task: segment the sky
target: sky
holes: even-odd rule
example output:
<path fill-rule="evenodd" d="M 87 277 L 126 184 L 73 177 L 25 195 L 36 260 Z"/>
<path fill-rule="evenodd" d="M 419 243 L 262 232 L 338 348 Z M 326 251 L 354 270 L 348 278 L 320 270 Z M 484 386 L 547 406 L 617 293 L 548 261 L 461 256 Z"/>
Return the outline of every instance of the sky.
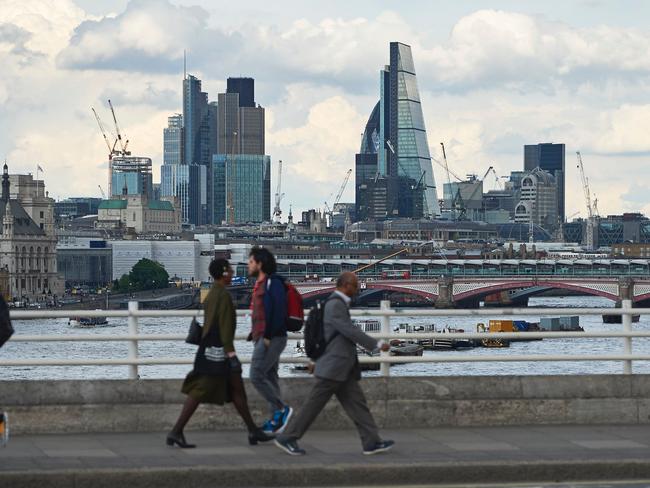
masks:
<path fill-rule="evenodd" d="M 490 165 L 502 176 L 523 168 L 523 145 L 544 142 L 566 143 L 567 216 L 585 216 L 586 207 L 574 152 L 582 152 L 585 170 L 602 215 L 630 211 L 650 212 L 650 28 L 650 2 L 582 0 L 546 1 L 339 1 L 318 2 L 299 0 L 254 1 L 188 0 L 0 0 L 0 160 L 6 159 L 12 172 L 34 172 L 37 164 L 43 168 L 47 190 L 57 199 L 73 196 L 100 196 L 98 185 L 107 186 L 107 151 L 91 110 L 94 106 L 107 124 L 110 118 L 106 100 L 111 98 L 134 154 L 153 158 L 155 182 L 162 162 L 162 132 L 168 116 L 182 110 L 183 50 L 187 52 L 188 72 L 200 78 L 212 101 L 223 90 L 228 76 L 253 76 L 256 81 L 256 101 L 266 108 L 266 147 L 273 161 L 283 160 L 284 211 L 290 203 L 295 211 L 323 207 L 323 201 L 332 201 L 354 159 L 367 118 L 379 96 L 379 71 L 388 61 L 389 41 L 400 41 L 412 46 L 431 154 L 440 160 L 440 141 L 445 143 L 449 164 L 454 173 L 483 175 Z M 438 188 L 448 180 L 443 168 L 432 163 Z M 342 201 L 353 201 L 353 178 L 346 188 Z M 495 188 L 495 178 L 487 177 L 484 188 Z"/>

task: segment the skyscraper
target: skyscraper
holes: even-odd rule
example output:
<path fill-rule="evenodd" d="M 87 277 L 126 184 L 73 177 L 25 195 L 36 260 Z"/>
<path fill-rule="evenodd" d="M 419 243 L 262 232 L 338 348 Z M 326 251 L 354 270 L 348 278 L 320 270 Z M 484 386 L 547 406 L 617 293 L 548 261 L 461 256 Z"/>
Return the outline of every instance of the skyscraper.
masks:
<path fill-rule="evenodd" d="M 211 183 L 213 187 L 211 194 L 213 198 L 212 210 L 215 222 L 240 223 L 270 220 L 270 157 L 265 155 L 265 109 L 256 105 L 254 99 L 254 80 L 250 78 L 228 78 L 228 92 L 218 94 L 217 137 L 218 155 L 213 155 Z"/>
<path fill-rule="evenodd" d="M 210 179 L 212 151 L 216 149 L 218 143 L 214 142 L 213 138 L 216 137 L 217 128 L 214 120 L 217 110 L 212 104 L 208 104 L 208 94 L 202 91 L 201 80 L 192 75 L 187 75 L 183 82 L 183 111 L 184 135 L 183 164 L 190 166 L 189 197 L 189 203 L 188 218 L 189 222 L 198 225 L 210 223 L 211 219 L 211 203 L 210 190 L 208 183 Z"/>
<path fill-rule="evenodd" d="M 231 77 L 227 79 L 227 88 L 226 93 L 237 93 L 239 96 L 239 107 L 255 107 L 254 88 L 254 78 L 246 77 L 233 78 Z"/>
<path fill-rule="evenodd" d="M 565 216 L 565 144 L 543 143 L 532 145 L 524 145 L 524 171 L 532 171 L 538 167 L 552 174 L 555 178 L 557 186 L 557 208 L 560 222 L 564 222 Z"/>
<path fill-rule="evenodd" d="M 183 118 L 182 114 L 174 114 L 168 118 L 168 127 L 163 130 L 163 164 L 161 168 L 161 186 L 160 191 L 161 197 L 174 197 L 178 198 L 181 211 L 181 223 L 188 223 L 190 218 L 189 212 L 190 206 L 189 194 L 190 186 L 190 166 L 184 163 L 184 137 Z"/>
<path fill-rule="evenodd" d="M 370 154 L 375 154 L 376 162 L 376 174 L 384 178 L 401 180 L 393 183 L 387 182 L 377 187 L 382 193 L 381 199 L 387 202 L 384 206 L 387 210 L 386 218 L 395 217 L 436 217 L 440 211 L 415 71 L 410 46 L 396 42 L 390 42 L 390 64 L 380 71 L 380 99 L 369 120 L 363 137 L 361 150 L 357 157 L 357 175 L 367 174 L 372 164 Z M 357 195 L 364 199 L 372 198 L 373 192 L 365 190 Z M 359 206 L 369 208 L 373 205 L 369 202 L 357 201 L 357 210 Z M 398 191 L 398 195 L 383 195 L 394 191 Z M 357 212 L 358 218 L 363 218 L 364 212 Z M 357 186 L 364 183 L 357 177 Z M 415 199 L 422 199 L 421 203 Z"/>

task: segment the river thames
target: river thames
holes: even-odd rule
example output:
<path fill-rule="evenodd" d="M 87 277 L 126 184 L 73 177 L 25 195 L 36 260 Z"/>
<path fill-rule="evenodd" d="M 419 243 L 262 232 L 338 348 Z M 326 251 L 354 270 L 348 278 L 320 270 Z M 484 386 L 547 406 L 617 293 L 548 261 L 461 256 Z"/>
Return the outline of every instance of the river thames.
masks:
<path fill-rule="evenodd" d="M 391 375 L 400 376 L 460 375 L 565 374 L 601 374 L 622 372 L 622 364 L 617 362 L 594 361 L 553 363 L 542 362 L 466 363 L 427 363 L 396 365 L 391 368 Z M 610 354 L 623 352 L 623 338 L 592 338 L 588 339 L 546 339 L 539 341 L 512 343 L 510 348 L 496 349 L 477 348 L 461 352 L 424 351 L 424 354 L 436 357 L 458 354 L 482 355 L 543 354 Z M 50 342 L 30 343 L 10 341 L 0 352 L 1 359 L 52 358 L 126 358 L 128 353 L 127 342 Z M 105 378 L 122 379 L 128 377 L 128 366 L 106 366 L 22 367 L 1 367 L 3 379 L 94 379 Z M 16 334 L 95 334 L 126 333 L 127 318 L 111 318 L 109 326 L 90 329 L 80 329 L 69 326 L 67 319 L 15 320 Z M 546 297 L 530 299 L 529 307 L 549 308 L 548 317 L 553 316 L 552 307 L 595 307 L 612 308 L 613 302 L 597 297 Z M 139 356 L 144 357 L 193 357 L 195 347 L 179 341 L 175 342 L 144 341 L 139 343 Z M 393 326 L 406 322 L 413 324 L 435 324 L 439 330 L 445 327 L 462 328 L 469 332 L 475 330 L 477 321 L 488 322 L 488 318 L 444 316 L 433 318 L 393 318 Z M 167 318 L 141 318 L 139 322 L 140 333 L 186 333 L 189 323 L 189 319 Z M 139 370 L 141 378 L 182 378 L 192 366 L 186 365 L 141 366 Z M 603 324 L 601 316 L 580 316 L 580 325 L 587 331 L 621 331 L 621 324 Z M 650 354 L 650 339 L 633 339 L 633 352 Z M 236 348 L 241 357 L 251 354 L 251 343 L 237 340 Z M 635 330 L 650 330 L 650 317 L 642 316 L 640 322 L 632 325 Z M 293 371 L 291 364 L 281 364 L 280 376 L 291 376 L 305 374 Z M 634 362 L 634 372 L 650 373 L 650 362 Z M 248 317 L 239 317 L 238 332 L 245 333 L 249 328 Z M 290 340 L 284 355 L 294 356 L 295 342 Z M 538 321 L 540 317 L 521 317 L 530 321 Z M 379 372 L 365 372 L 370 377 Z M 247 375 L 246 365 L 243 373 Z"/>

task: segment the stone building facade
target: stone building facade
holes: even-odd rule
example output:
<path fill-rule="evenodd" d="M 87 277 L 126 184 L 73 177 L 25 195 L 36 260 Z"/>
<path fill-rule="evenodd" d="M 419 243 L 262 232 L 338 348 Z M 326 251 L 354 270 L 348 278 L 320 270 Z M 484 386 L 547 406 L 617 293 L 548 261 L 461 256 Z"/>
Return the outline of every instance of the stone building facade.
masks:
<path fill-rule="evenodd" d="M 42 181 L 36 180 L 30 175 L 9 175 L 6 163 L 3 168 L 2 183 L 2 192 L 0 202 L 0 218 L 2 222 L 2 233 L 0 237 L 0 268 L 9 273 L 6 282 L 6 289 L 1 290 L 7 298 L 30 301 L 42 301 L 64 293 L 63 283 L 57 272 L 56 249 L 57 240 L 54 227 L 54 200 L 47 195 Z"/>

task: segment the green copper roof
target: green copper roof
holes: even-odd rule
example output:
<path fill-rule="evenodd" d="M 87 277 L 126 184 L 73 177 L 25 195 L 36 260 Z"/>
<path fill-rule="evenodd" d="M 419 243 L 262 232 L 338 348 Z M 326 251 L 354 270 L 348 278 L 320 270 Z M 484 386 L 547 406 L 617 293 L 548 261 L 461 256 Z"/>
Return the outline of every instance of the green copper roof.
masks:
<path fill-rule="evenodd" d="M 174 210 L 172 205 L 171 202 L 167 201 L 162 201 L 152 200 L 148 202 L 148 208 L 151 210 L 159 210 L 172 211 Z"/>
<path fill-rule="evenodd" d="M 127 201 L 125 200 L 112 199 L 110 200 L 104 200 L 100 203 L 98 208 L 101 209 L 123 209 L 127 208 Z"/>

